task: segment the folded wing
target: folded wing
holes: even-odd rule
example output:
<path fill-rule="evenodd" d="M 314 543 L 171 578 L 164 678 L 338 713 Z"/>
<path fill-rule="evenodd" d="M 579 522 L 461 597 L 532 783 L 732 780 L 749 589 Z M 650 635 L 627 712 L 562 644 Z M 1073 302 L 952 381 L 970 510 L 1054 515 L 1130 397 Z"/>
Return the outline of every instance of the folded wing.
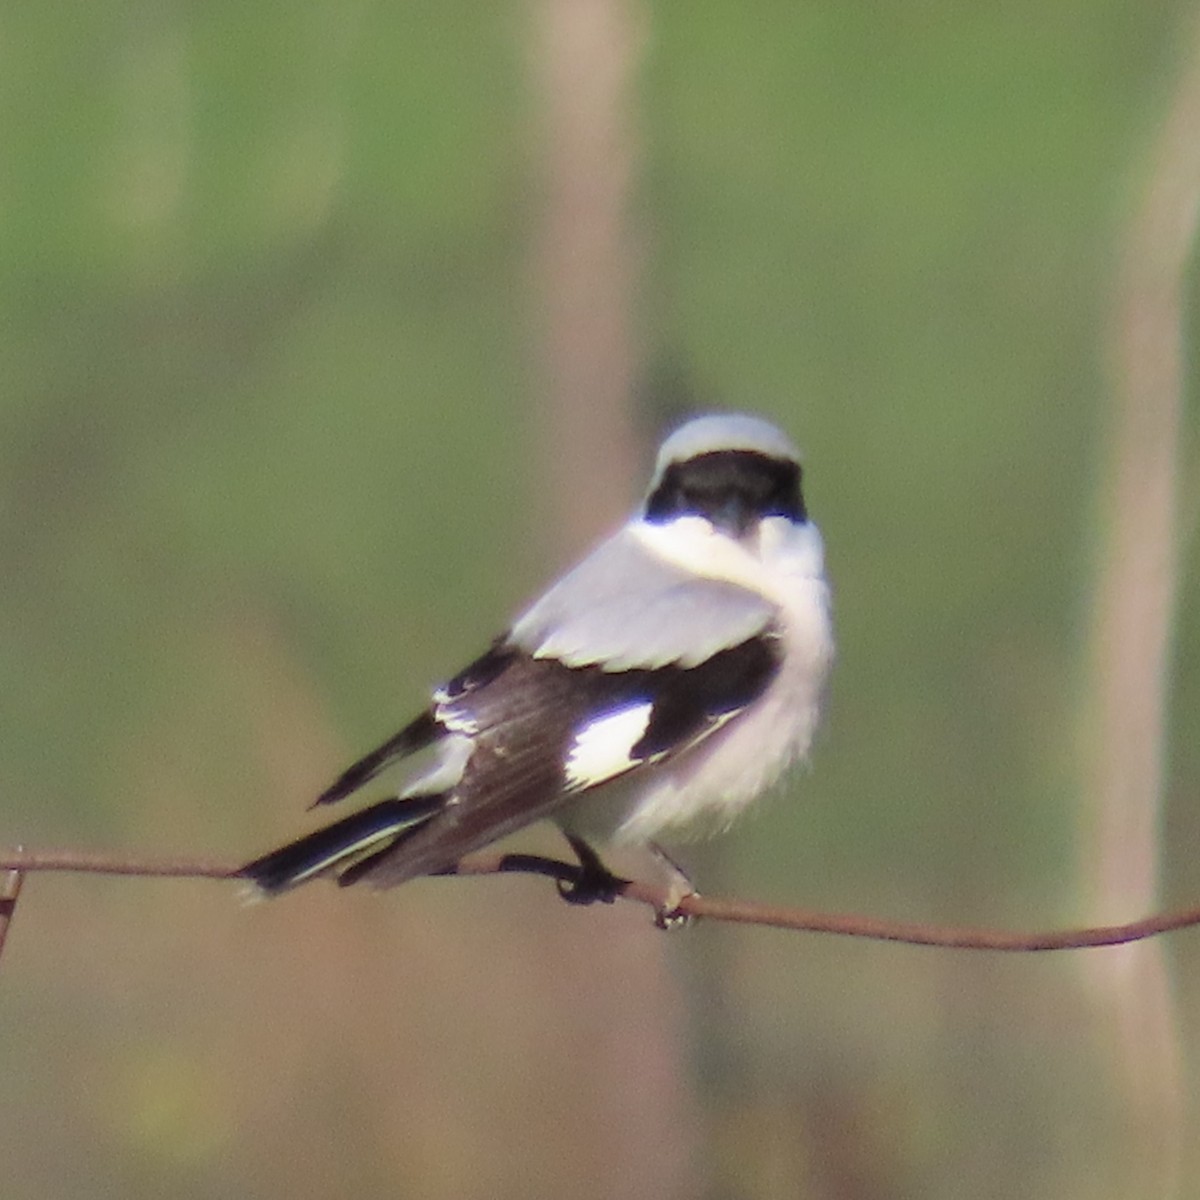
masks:
<path fill-rule="evenodd" d="M 596 788 L 684 753 L 737 716 L 769 686 L 781 663 L 775 608 L 767 599 L 736 584 L 694 576 L 660 559 L 627 534 L 617 534 L 576 567 L 518 619 L 509 634 L 437 692 L 432 707 L 341 775 L 317 803 L 336 801 L 356 790 L 396 760 L 428 746 L 457 757 L 452 771 L 435 770 L 436 786 L 425 796 L 420 781 L 402 792 L 249 865 L 244 872 L 270 891 L 282 890 L 314 874 L 336 873 L 343 884 L 365 878 L 382 887 L 448 868 L 467 854 L 551 813 L 564 802 L 582 802 Z"/>

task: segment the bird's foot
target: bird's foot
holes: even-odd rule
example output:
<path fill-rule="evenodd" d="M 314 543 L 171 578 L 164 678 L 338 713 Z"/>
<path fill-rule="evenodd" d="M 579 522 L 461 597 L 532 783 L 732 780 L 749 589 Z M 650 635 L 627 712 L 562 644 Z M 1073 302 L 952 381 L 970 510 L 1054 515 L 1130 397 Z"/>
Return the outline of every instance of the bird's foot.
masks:
<path fill-rule="evenodd" d="M 699 895 L 688 875 L 676 860 L 658 843 L 651 843 L 649 848 L 666 874 L 667 892 L 665 902 L 655 911 L 654 923 L 659 930 L 672 931 L 684 928 L 692 924 L 697 919 L 694 915 L 683 910 L 681 906 L 683 901 L 691 896 Z"/>
<path fill-rule="evenodd" d="M 695 915 L 685 911 L 678 905 L 672 907 L 665 905 L 656 909 L 654 919 L 655 928 L 669 932 L 680 930 L 693 924 L 698 919 Z M 695 892 L 691 892 L 687 895 L 699 895 Z"/>
<path fill-rule="evenodd" d="M 605 866 L 597 853 L 584 840 L 568 834 L 568 840 L 579 859 L 580 865 L 578 876 L 572 881 L 555 880 L 559 895 L 566 902 L 575 905 L 587 905 L 599 902 L 612 904 L 628 885 L 629 881 L 615 875 Z"/>

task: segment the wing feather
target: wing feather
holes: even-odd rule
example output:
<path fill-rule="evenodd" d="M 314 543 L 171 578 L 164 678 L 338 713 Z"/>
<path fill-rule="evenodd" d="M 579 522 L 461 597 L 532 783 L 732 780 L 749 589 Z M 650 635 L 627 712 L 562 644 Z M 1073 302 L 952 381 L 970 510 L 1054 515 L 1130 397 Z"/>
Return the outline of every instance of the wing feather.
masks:
<path fill-rule="evenodd" d="M 694 667 L 725 648 L 736 646 L 763 632 L 777 617 L 777 608 L 768 598 L 732 582 L 695 576 L 655 554 L 626 529 L 596 549 L 517 619 L 509 639 L 536 658 L 555 659 L 571 667 L 596 665 L 613 672 L 677 664 Z"/>
<path fill-rule="evenodd" d="M 301 840 L 296 854 L 270 861 L 273 887 L 291 867 L 338 872 L 347 883 L 361 877 L 383 887 L 447 868 L 466 854 L 551 814 L 561 803 L 684 752 L 733 719 L 767 688 L 781 664 L 776 607 L 768 598 L 728 580 L 697 576 L 653 553 L 627 529 L 603 544 L 524 612 L 508 634 L 435 693 L 433 705 L 376 750 L 348 768 L 318 799 L 319 804 L 340 800 L 401 758 L 437 743 L 443 763 L 402 790 L 400 804 L 420 803 L 426 792 L 438 791 L 438 804 L 421 808 L 419 821 L 377 805 L 363 815 Z"/>
<path fill-rule="evenodd" d="M 437 714 L 446 722 L 470 721 L 476 730 L 472 755 L 450 802 L 421 825 L 408 831 L 393 853 L 382 854 L 364 875 L 379 886 L 392 886 L 416 876 L 444 870 L 465 855 L 551 814 L 569 794 L 581 797 L 593 788 L 570 777 L 571 751 L 594 722 L 649 704 L 650 712 L 643 732 L 631 749 L 627 767 L 608 770 L 593 787 L 682 753 L 736 716 L 769 686 L 780 664 L 777 638 L 771 632 L 723 651 L 692 668 L 678 666 L 613 672 L 594 667 L 572 668 L 551 659 L 533 659 L 513 645 L 492 650 L 484 685 L 457 691 L 449 684 Z"/>

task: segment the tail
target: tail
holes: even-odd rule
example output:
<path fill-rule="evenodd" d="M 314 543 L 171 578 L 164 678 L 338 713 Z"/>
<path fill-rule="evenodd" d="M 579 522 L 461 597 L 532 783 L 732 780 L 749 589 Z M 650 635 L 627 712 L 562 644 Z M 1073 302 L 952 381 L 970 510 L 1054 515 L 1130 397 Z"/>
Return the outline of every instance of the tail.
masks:
<path fill-rule="evenodd" d="M 426 710 L 387 741 L 348 768 L 313 803 L 313 807 L 336 802 L 351 794 L 395 762 L 429 746 L 446 733 L 431 710 Z"/>
<path fill-rule="evenodd" d="M 339 882 L 348 883 L 362 873 L 353 869 L 369 860 L 373 864 L 393 849 L 407 834 L 415 831 L 445 806 L 446 795 L 440 793 L 401 799 L 387 799 L 294 841 L 243 866 L 236 874 L 250 880 L 267 896 L 277 895 L 317 876 L 331 873 L 339 875 Z"/>

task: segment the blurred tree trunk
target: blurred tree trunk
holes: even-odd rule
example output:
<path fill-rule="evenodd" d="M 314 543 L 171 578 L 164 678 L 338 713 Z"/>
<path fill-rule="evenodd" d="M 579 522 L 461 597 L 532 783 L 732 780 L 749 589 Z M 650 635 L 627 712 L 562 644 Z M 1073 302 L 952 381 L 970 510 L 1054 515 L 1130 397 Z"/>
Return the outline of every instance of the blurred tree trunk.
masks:
<path fill-rule="evenodd" d="M 542 312 L 542 356 L 545 402 L 533 417 L 543 457 L 539 465 L 552 496 L 551 549 L 574 553 L 622 516 L 633 495 L 638 458 L 631 412 L 637 352 L 634 330 L 635 239 L 629 215 L 635 144 L 628 111 L 643 14 L 628 0 L 539 0 L 533 12 L 537 110 L 542 116 L 544 199 L 536 254 L 537 286 Z"/>
<path fill-rule="evenodd" d="M 1200 204 L 1200 32 L 1197 25 L 1183 57 L 1182 72 L 1150 164 L 1148 185 L 1126 236 L 1117 300 L 1115 339 L 1117 385 L 1108 456 L 1101 483 L 1105 507 L 1091 637 L 1088 729 L 1089 753 L 1082 869 L 1091 922 L 1128 920 L 1153 911 L 1158 902 L 1159 840 L 1167 734 L 1167 707 L 1179 550 L 1177 510 L 1179 444 L 1184 382 L 1183 295 Z M 1127 1128 L 1118 1194 L 1161 1197 L 1178 1194 L 1184 1118 L 1179 1030 L 1172 1001 L 1165 940 L 1159 939 L 1080 958 L 1111 1053 L 1109 1064 Z"/>
<path fill-rule="evenodd" d="M 536 110 L 542 117 L 543 205 L 536 249 L 544 401 L 532 416 L 540 458 L 530 468 L 547 484 L 541 498 L 550 554 L 570 558 L 622 518 L 634 495 L 639 459 L 631 409 L 638 348 L 633 330 L 637 243 L 629 215 L 636 146 L 629 113 L 645 13 L 630 0 L 538 0 L 532 11 Z M 652 931 L 644 913 L 629 905 L 591 914 L 547 910 L 547 897 L 531 896 L 530 924 L 549 969 L 530 999 L 558 1051 L 569 1059 L 580 1085 L 563 1103 L 564 1140 L 554 1152 L 574 1164 L 573 1194 L 587 1197 L 696 1196 L 693 1101 L 687 1086 L 685 1006 L 666 962 L 667 941 Z"/>

